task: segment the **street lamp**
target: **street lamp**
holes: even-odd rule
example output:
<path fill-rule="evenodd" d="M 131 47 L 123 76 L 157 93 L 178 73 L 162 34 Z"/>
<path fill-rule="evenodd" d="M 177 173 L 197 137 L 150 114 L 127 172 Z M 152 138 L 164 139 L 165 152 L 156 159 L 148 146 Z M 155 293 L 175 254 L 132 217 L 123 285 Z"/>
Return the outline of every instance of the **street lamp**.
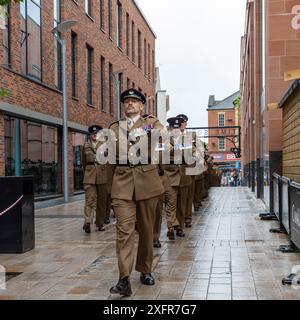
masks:
<path fill-rule="evenodd" d="M 118 78 L 118 75 L 126 70 L 125 68 L 121 69 L 120 69 L 112 73 L 113 79 L 114 77 L 116 91 L 117 99 L 117 119 L 119 122 L 120 118 L 120 82 Z"/>
<path fill-rule="evenodd" d="M 65 32 L 75 25 L 78 22 L 74 20 L 67 20 L 60 23 L 54 28 L 53 27 L 52 32 L 61 46 L 62 50 L 62 81 L 63 103 L 63 162 L 64 170 L 63 174 L 64 196 L 64 203 L 68 202 L 69 198 L 68 189 L 68 119 L 67 96 L 67 88 L 66 65 L 66 40 L 60 37 L 60 33 Z"/>

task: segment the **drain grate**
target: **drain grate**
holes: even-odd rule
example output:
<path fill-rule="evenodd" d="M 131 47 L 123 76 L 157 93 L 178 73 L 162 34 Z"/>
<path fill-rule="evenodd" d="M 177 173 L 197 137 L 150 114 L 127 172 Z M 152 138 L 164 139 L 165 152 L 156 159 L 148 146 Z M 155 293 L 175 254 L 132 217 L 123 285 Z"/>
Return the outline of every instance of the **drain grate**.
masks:
<path fill-rule="evenodd" d="M 11 279 L 16 277 L 22 274 L 22 272 L 6 272 L 6 281 L 12 280 Z"/>

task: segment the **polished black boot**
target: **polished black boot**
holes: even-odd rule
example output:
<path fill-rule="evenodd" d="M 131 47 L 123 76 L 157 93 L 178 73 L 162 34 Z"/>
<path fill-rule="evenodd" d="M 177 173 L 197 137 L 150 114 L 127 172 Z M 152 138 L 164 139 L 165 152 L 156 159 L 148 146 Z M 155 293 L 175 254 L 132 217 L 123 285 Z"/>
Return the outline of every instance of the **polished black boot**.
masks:
<path fill-rule="evenodd" d="M 132 293 L 131 285 L 128 277 L 125 277 L 121 279 L 120 278 L 117 284 L 110 289 L 110 293 L 113 294 L 119 294 L 125 296 L 130 296 Z"/>
<path fill-rule="evenodd" d="M 83 229 L 86 233 L 90 234 L 88 233 L 91 233 L 90 224 L 89 223 L 85 223 L 83 227 Z"/>
<path fill-rule="evenodd" d="M 153 243 L 153 247 L 156 248 L 161 248 L 161 244 L 159 240 L 154 240 Z"/>
<path fill-rule="evenodd" d="M 141 280 L 142 284 L 147 285 L 154 285 L 155 283 L 155 281 L 151 273 L 141 273 L 140 278 L 140 282 Z"/>

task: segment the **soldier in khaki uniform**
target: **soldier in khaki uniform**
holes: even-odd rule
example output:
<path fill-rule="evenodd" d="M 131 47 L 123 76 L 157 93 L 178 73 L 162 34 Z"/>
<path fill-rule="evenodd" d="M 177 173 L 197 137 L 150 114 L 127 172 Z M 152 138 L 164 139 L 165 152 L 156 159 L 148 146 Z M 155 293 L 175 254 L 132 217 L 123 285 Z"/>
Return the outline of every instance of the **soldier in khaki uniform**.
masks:
<path fill-rule="evenodd" d="M 132 149 L 138 141 L 146 141 L 151 155 L 151 129 L 163 129 L 163 127 L 156 117 L 149 115 L 143 116 L 139 115 L 142 111 L 146 100 L 143 94 L 134 89 L 129 89 L 121 94 L 121 101 L 124 103 L 126 119 L 111 124 L 110 129 L 114 131 L 116 138 L 116 151 L 117 163 L 113 179 L 111 192 L 112 204 L 116 217 L 116 229 L 117 233 L 116 248 L 119 270 L 119 282 L 109 290 L 113 294 L 120 294 L 126 296 L 132 295 L 130 281 L 130 276 L 133 268 L 134 258 L 134 247 L 135 221 L 137 220 L 139 239 L 136 263 L 135 269 L 140 272 L 140 281 L 146 285 L 154 285 L 155 281 L 152 275 L 153 249 L 153 223 L 159 196 L 165 192 L 158 172 L 157 165 L 152 164 L 132 163 L 128 158 L 132 157 L 134 153 Z M 123 152 L 121 148 L 124 148 L 123 138 L 125 138 L 127 150 L 126 151 L 127 160 L 120 158 Z M 135 139 L 127 139 L 129 136 L 137 139 L 134 141 L 129 141 Z M 127 123 L 127 128 L 124 128 L 124 122 Z"/>
<path fill-rule="evenodd" d="M 90 135 L 90 140 L 84 144 L 82 151 L 82 160 L 84 173 L 84 177 L 83 181 L 85 193 L 85 199 L 84 216 L 85 220 L 83 228 L 86 233 L 90 233 L 93 222 L 95 211 L 96 213 L 96 224 L 99 230 L 100 231 L 104 231 L 104 219 L 106 211 L 107 185 L 106 187 L 107 179 L 106 165 L 98 164 L 96 158 L 97 149 L 103 143 L 97 140 L 97 133 L 103 128 L 100 126 L 94 125 L 88 128 Z"/>
<path fill-rule="evenodd" d="M 175 150 L 177 147 L 177 143 L 180 139 L 181 132 L 180 131 L 180 127 L 183 120 L 180 118 L 173 117 L 168 119 L 167 120 L 169 124 L 169 129 L 173 135 L 170 138 L 170 144 L 172 148 L 170 156 L 170 164 L 164 165 L 164 170 L 167 175 L 168 179 L 168 187 L 165 194 L 166 202 L 166 214 L 168 231 L 167 234 L 169 240 L 175 240 L 175 229 L 180 229 L 180 221 L 179 223 L 178 218 L 182 220 L 182 214 L 184 219 L 183 210 L 180 210 L 179 214 L 176 215 L 176 210 L 178 206 L 177 200 L 180 186 L 183 186 L 185 181 L 181 180 L 184 174 L 184 169 L 182 165 L 176 164 L 175 157 Z"/>

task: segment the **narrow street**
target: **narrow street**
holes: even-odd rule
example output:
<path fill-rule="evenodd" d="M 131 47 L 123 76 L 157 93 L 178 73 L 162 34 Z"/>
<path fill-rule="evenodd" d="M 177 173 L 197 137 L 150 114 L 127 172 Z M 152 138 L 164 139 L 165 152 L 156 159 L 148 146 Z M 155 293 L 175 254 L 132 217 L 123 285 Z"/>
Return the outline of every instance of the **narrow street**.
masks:
<path fill-rule="evenodd" d="M 266 222 L 259 219 L 258 215 L 263 209 L 248 188 L 236 187 L 238 188 L 211 188 L 209 197 L 203 204 L 200 211 L 193 214 L 193 227 L 185 230 L 187 236 L 170 242 L 166 236 L 166 226 L 164 221 L 161 235 L 162 249 L 155 249 L 154 274 L 157 284 L 152 287 L 143 286 L 139 280 L 139 273 L 133 270 L 132 279 L 133 296 L 125 299 L 176 299 L 180 300 L 191 299 L 203 300 L 222 299 L 258 300 L 273 299 L 300 299 L 300 290 L 280 285 L 282 278 L 291 272 L 293 266 L 300 265 L 300 254 L 283 254 L 275 250 L 282 244 L 288 244 L 287 235 L 269 233 L 269 228 L 279 226 L 276 221 Z M 83 201 L 36 210 L 36 249 L 21 255 L 0 254 L 0 263 L 6 267 L 8 273 L 13 272 L 22 273 L 7 282 L 7 290 L 0 292 L 0 299 L 102 299 L 119 299 L 119 296 L 110 296 L 109 289 L 118 278 L 118 267 L 115 252 L 115 220 L 111 218 L 111 224 L 106 227 L 106 231 L 100 232 L 93 229 L 91 235 L 86 235 L 82 229 L 83 219 Z"/>

